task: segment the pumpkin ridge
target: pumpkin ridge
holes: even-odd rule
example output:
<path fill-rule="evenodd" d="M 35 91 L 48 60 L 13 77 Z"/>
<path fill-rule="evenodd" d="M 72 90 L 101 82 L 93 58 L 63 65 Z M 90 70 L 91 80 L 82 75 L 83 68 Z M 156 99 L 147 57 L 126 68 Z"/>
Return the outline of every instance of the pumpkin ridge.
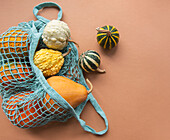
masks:
<path fill-rule="evenodd" d="M 113 34 L 112 37 L 119 39 L 119 37 Z"/>
<path fill-rule="evenodd" d="M 105 28 L 103 27 L 99 28 L 102 30 L 105 30 Z"/>
<path fill-rule="evenodd" d="M 112 26 L 110 30 L 111 32 L 116 28 Z"/>
<path fill-rule="evenodd" d="M 86 59 L 92 62 L 94 62 L 92 63 L 96 65 L 97 68 L 99 65 L 94 59 L 93 59 L 88 56 L 85 56 Z"/>
<path fill-rule="evenodd" d="M 108 37 L 107 37 L 104 45 L 104 49 L 106 49 L 108 40 Z"/>
<path fill-rule="evenodd" d="M 108 34 L 106 33 L 98 33 L 97 36 L 98 37 L 102 35 L 104 36 Z"/>
<path fill-rule="evenodd" d="M 111 39 L 114 43 L 116 47 L 117 44 L 114 38 L 111 36 Z"/>
<path fill-rule="evenodd" d="M 109 42 L 110 44 L 109 49 L 113 48 L 112 47 L 112 42 L 111 38 L 109 38 Z"/>
<path fill-rule="evenodd" d="M 100 65 L 99 62 L 100 64 L 100 56 L 96 57 L 98 56 L 94 55 L 88 54 L 87 56 L 94 60 Z M 94 63 L 93 61 L 92 63 Z"/>
<path fill-rule="evenodd" d="M 107 25 L 107 26 L 107 30 L 109 30 L 110 32 L 109 25 Z"/>
<path fill-rule="evenodd" d="M 100 61 L 100 56 L 98 55 L 94 52 L 95 53 L 91 52 L 93 53 L 88 53 L 88 55 L 96 56 Z"/>
<path fill-rule="evenodd" d="M 117 35 L 118 38 L 119 36 L 119 35 L 118 31 L 115 31 L 110 34 L 112 35 Z"/>
<path fill-rule="evenodd" d="M 112 34 L 116 34 L 115 33 L 119 34 L 120 33 L 116 30 L 117 31 L 113 31 Z"/>
<path fill-rule="evenodd" d="M 82 68 L 82 69 L 86 71 L 87 72 L 88 72 L 85 68 L 83 64 L 83 60 L 82 58 L 80 62 L 79 60 L 80 64 L 79 64 Z"/>
<path fill-rule="evenodd" d="M 92 71 L 94 71 L 94 69 L 92 69 L 92 68 L 88 63 L 85 58 L 84 61 L 85 65 L 86 63 L 86 68 L 87 66 L 89 70 L 90 69 Z"/>
<path fill-rule="evenodd" d="M 98 68 L 98 67 L 95 62 L 92 61 L 88 59 L 86 59 L 87 62 L 94 71 Z M 93 58 L 93 60 L 94 60 L 94 59 Z"/>
<path fill-rule="evenodd" d="M 112 31 L 113 32 L 118 32 L 119 33 L 117 29 L 114 27 Z"/>
<path fill-rule="evenodd" d="M 87 72 L 91 71 L 87 66 L 83 60 L 83 63 L 82 63 L 85 71 Z"/>
<path fill-rule="evenodd" d="M 117 32 L 118 30 L 114 27 L 110 30 L 113 34 L 113 32 Z"/>
<path fill-rule="evenodd" d="M 101 42 L 108 36 L 105 36 L 99 40 L 99 44 L 101 44 Z"/>

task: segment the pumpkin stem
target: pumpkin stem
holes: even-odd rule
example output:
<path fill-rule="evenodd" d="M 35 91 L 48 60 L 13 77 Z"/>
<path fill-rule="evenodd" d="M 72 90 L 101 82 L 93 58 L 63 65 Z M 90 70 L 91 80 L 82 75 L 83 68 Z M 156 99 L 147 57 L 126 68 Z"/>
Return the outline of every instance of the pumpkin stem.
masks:
<path fill-rule="evenodd" d="M 107 33 L 107 36 L 111 36 L 111 31 L 107 30 L 100 29 L 100 27 L 97 27 L 96 29 L 98 32 Z"/>
<path fill-rule="evenodd" d="M 77 45 L 78 49 L 79 47 L 78 43 L 76 43 L 76 42 L 72 40 L 68 40 L 68 42 L 72 42 Z"/>
<path fill-rule="evenodd" d="M 63 57 L 67 56 L 71 51 L 71 49 L 72 51 L 71 46 L 67 52 L 63 54 Z"/>
<path fill-rule="evenodd" d="M 93 86 L 91 82 L 90 83 L 89 79 L 86 79 L 87 82 L 90 86 L 90 88 L 87 92 L 88 94 L 92 92 L 93 88 Z"/>
<path fill-rule="evenodd" d="M 99 68 L 97 68 L 96 71 L 101 73 L 105 73 L 106 72 L 104 68 L 103 70 Z"/>

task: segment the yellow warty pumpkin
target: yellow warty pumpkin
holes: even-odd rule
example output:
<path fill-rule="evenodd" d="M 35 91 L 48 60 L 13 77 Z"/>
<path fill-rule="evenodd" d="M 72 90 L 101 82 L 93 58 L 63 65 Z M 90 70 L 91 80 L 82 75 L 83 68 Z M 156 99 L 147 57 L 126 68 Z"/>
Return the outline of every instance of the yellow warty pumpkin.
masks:
<path fill-rule="evenodd" d="M 53 49 L 42 49 L 36 52 L 34 58 L 34 64 L 42 71 L 44 76 L 46 77 L 51 76 L 57 74 L 60 70 L 64 63 L 64 56 L 68 55 L 70 53 L 71 49 L 70 47 L 69 51 L 64 54 L 60 53 L 62 52 L 51 50 Z"/>

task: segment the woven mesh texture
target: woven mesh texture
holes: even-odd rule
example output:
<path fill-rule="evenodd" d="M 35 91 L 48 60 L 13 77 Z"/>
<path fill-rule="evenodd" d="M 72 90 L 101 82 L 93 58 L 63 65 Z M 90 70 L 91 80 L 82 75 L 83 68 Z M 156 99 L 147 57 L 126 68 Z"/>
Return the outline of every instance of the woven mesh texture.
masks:
<path fill-rule="evenodd" d="M 56 121 L 63 122 L 74 115 L 70 111 L 71 107 L 66 105 L 68 107 L 62 106 L 67 102 L 57 93 L 48 93 L 48 94 L 54 96 L 47 96 L 47 91 L 50 91 L 50 86 L 47 84 L 42 85 L 41 81 L 46 81 L 45 77 L 41 76 L 41 71 L 35 71 L 32 64 L 30 62 L 30 47 L 32 34 L 35 32 L 30 32 L 33 27 L 36 26 L 36 32 L 41 31 L 45 25 L 39 21 L 31 21 L 27 23 L 25 22 L 20 24 L 16 27 L 11 28 L 0 36 L 0 84 L 0 91 L 3 101 L 2 106 L 3 110 L 10 121 L 15 125 L 22 128 L 29 128 L 39 126 L 46 124 L 50 121 Z M 81 70 L 78 65 L 78 54 L 77 49 L 73 43 L 69 43 L 68 45 L 62 52 L 62 53 L 66 52 L 71 46 L 72 50 L 71 53 L 65 57 L 64 64 L 61 69 L 57 75 L 66 77 L 77 82 L 82 84 L 88 88 L 85 83 L 83 75 Z M 39 38 L 39 43 L 35 50 L 38 50 L 42 48 L 46 48 L 46 45 L 42 42 L 42 38 Z"/>

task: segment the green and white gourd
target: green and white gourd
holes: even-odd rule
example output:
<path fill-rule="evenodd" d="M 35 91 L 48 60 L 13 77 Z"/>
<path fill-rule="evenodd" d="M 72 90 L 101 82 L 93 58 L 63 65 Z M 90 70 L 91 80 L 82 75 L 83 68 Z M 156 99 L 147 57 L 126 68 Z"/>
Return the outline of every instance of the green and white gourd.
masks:
<path fill-rule="evenodd" d="M 102 73 L 106 71 L 104 70 L 102 70 L 99 68 L 100 64 L 101 57 L 100 56 L 96 51 L 92 50 L 87 50 L 89 51 L 84 52 L 80 55 L 79 60 L 78 62 L 80 67 L 86 72 L 90 72 L 97 71 Z"/>
<path fill-rule="evenodd" d="M 97 41 L 101 47 L 103 47 L 105 49 L 111 49 L 117 45 L 119 41 L 119 34 L 118 30 L 114 27 L 109 25 L 105 25 L 107 26 L 104 26 L 100 28 L 99 27 L 95 29 L 98 31 L 97 36 Z"/>

